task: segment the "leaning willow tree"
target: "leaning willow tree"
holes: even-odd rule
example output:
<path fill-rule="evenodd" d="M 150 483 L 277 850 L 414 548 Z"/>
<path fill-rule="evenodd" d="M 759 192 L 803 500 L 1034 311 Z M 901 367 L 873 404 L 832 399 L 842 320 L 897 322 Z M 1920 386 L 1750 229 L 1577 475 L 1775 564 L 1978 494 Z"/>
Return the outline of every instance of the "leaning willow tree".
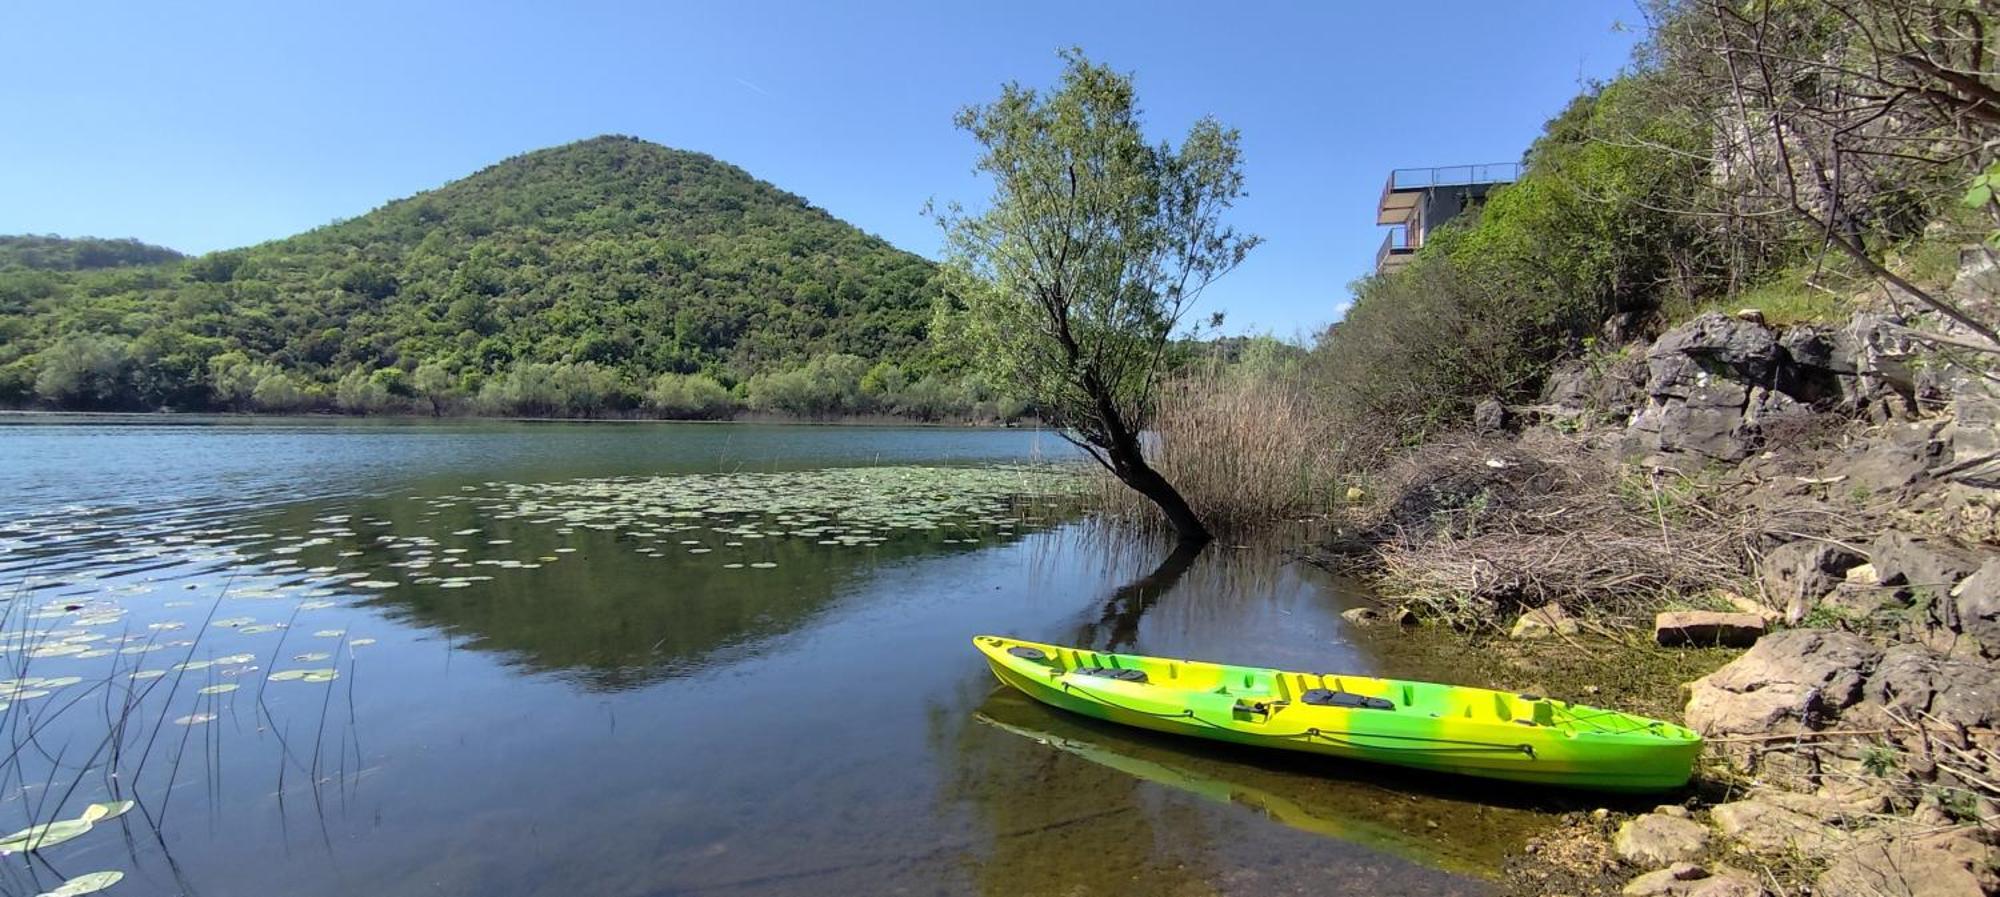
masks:
<path fill-rule="evenodd" d="M 991 177 L 995 191 L 985 209 L 974 215 L 955 205 L 935 216 L 948 235 L 939 331 L 954 336 L 979 366 L 1034 400 L 1045 419 L 1125 484 L 1156 504 L 1183 543 L 1205 543 L 1211 534 L 1177 489 L 1147 462 L 1143 441 L 1173 336 L 1205 287 L 1238 265 L 1258 240 L 1222 224 L 1221 217 L 1242 194 L 1238 133 L 1206 117 L 1195 123 L 1179 146 L 1146 142 L 1131 77 L 1092 63 L 1072 49 L 1059 89 L 1045 94 L 1010 82 L 992 104 L 964 108 L 956 122 L 984 147 L 976 169 Z"/>

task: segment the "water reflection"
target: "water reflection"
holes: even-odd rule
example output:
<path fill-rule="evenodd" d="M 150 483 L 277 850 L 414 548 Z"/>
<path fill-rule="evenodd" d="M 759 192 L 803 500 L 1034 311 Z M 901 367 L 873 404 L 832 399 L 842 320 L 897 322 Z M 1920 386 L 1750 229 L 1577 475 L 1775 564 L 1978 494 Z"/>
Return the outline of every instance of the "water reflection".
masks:
<path fill-rule="evenodd" d="M 331 431 L 211 427 L 160 455 L 180 467 L 153 493 L 112 441 L 88 436 L 110 478 L 39 482 L 32 508 L 0 510 L 0 586 L 8 589 L 9 637 L 71 645 L 43 658 L 0 645 L 1 676 L 79 676 L 82 681 L 0 711 L 0 732 L 30 732 L 37 701 L 78 699 L 55 726 L 5 742 L 29 761 L 0 775 L 0 834 L 113 795 L 138 796 L 140 808 L 52 851 L 0 860 L 0 893 L 37 893 L 62 873 L 124 869 L 129 893 L 594 895 L 896 893 L 965 894 L 1464 893 L 1484 885 L 1444 870 L 1473 869 L 1510 842 L 1515 811 L 1484 809 L 1440 785 L 1382 788 L 1388 776 L 1313 767 L 1101 728 L 1002 695 L 968 640 L 981 631 L 1294 668 L 1368 670 L 1379 660 L 1341 626 L 1342 586 L 1265 548 L 1217 546 L 1190 558 L 1157 541 L 1008 505 L 931 520 L 874 510 L 851 517 L 804 508 L 828 490 L 793 489 L 778 512 L 668 478 L 715 467 L 726 429 L 673 451 L 647 442 L 680 429 L 443 425 Z M 1016 435 L 895 431 L 891 457 L 1023 456 Z M 207 493 L 202 458 L 230 458 L 232 439 L 291 447 L 257 451 L 261 504 Z M 839 467 L 861 446 L 850 434 L 798 436 L 846 445 L 826 458 L 780 451 L 785 433 L 745 430 L 765 471 Z M 116 763 L 88 757 L 126 706 L 147 722 L 120 731 Z M 902 490 L 966 510 L 964 488 Z M 272 672 L 326 668 L 338 679 L 267 681 Z M 481 456 L 417 448 L 426 442 L 497 449 Z M 0 458 L 28 453 L 0 426 Z M 408 476 L 362 458 L 409 459 Z"/>

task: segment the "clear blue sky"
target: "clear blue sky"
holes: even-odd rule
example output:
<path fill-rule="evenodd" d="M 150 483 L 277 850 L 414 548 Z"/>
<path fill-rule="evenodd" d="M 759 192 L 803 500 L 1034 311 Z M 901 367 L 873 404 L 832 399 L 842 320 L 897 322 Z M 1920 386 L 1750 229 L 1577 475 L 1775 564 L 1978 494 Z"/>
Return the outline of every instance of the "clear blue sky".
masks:
<path fill-rule="evenodd" d="M 1249 192 L 1234 222 L 1268 241 L 1204 300 L 1229 315 L 1229 330 L 1302 334 L 1336 318 L 1382 237 L 1371 215 L 1389 168 L 1513 160 L 1585 79 L 1608 77 L 1626 64 L 1641 18 L 1629 2 L 1314 2 L 1230 4 L 1169 2 L 841 3 L 815 2 L 430 2 L 370 0 L 14 3 L 0 17 L 0 232 L 133 237 L 195 253 L 279 238 L 440 184 L 516 153 L 612 132 L 717 155 L 911 251 L 934 255 L 937 232 L 918 212 L 927 198 L 977 200 L 987 193 L 970 172 L 976 149 L 950 122 L 958 106 L 992 98 L 1006 79 L 1048 85 L 1059 74 L 1058 47 L 1080 45 L 1094 59 L 1134 73 L 1154 137 L 1176 136 L 1207 112 L 1242 130 Z"/>

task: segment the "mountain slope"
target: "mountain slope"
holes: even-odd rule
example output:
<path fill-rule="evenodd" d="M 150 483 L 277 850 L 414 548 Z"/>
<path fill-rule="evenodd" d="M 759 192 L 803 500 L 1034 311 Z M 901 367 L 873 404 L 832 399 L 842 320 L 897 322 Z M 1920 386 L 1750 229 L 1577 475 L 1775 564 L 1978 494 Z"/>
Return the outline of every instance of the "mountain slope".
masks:
<path fill-rule="evenodd" d="M 660 373 L 708 373 L 726 384 L 833 352 L 906 363 L 916 357 L 929 315 L 931 265 L 717 159 L 623 137 L 602 137 L 511 158 L 458 181 L 289 239 L 197 257 L 175 267 L 68 273 L 0 271 L 0 403 L 192 408 L 229 406 L 252 390 L 224 369 L 255 369 L 255 382 L 281 370 L 303 403 L 347 378 L 365 377 L 388 392 L 408 394 L 407 376 L 426 364 L 466 394 L 526 363 L 593 366 L 591 376 L 632 398 Z"/>
<path fill-rule="evenodd" d="M 143 243 L 134 239 L 66 238 L 53 235 L 0 235 L 0 269 L 15 267 L 39 270 L 69 271 L 153 265 L 179 261 L 186 257 L 181 253 L 168 248 Z"/>

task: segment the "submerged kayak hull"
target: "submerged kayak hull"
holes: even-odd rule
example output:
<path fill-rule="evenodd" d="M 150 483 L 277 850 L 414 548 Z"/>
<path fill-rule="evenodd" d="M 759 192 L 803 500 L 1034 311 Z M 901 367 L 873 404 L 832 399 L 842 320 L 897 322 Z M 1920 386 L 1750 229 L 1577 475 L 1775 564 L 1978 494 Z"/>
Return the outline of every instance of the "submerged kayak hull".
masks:
<path fill-rule="evenodd" d="M 1634 792 L 1670 791 L 1687 783 L 1702 741 L 1694 732 L 1669 723 L 1532 696 L 1422 682 L 1294 672 L 1092 651 L 991 636 L 973 639 L 1000 681 L 1047 705 L 1115 723 L 1172 734 L 1442 772 L 1562 787 Z"/>

